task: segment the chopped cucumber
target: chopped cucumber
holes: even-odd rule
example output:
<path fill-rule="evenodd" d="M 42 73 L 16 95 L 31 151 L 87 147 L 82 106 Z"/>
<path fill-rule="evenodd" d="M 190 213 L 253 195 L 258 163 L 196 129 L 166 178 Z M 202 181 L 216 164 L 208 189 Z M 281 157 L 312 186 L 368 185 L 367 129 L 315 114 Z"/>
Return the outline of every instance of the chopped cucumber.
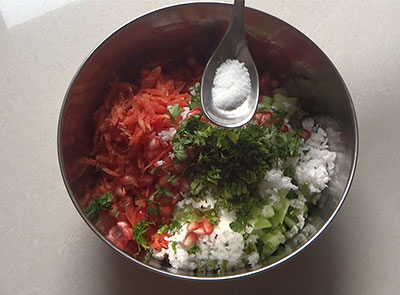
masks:
<path fill-rule="evenodd" d="M 254 225 L 254 226 L 253 230 L 257 230 L 261 229 L 268 228 L 272 227 L 272 224 L 268 219 L 264 218 L 261 218 L 257 219 Z"/>
<path fill-rule="evenodd" d="M 291 230 L 295 225 L 296 227 L 296 223 L 298 223 L 291 217 L 286 215 L 284 219 L 284 224 L 288 226 Z"/>
<path fill-rule="evenodd" d="M 290 205 L 290 201 L 287 199 L 283 197 L 284 198 L 281 197 L 280 201 L 272 206 L 274 207 L 276 213 L 272 218 L 271 216 L 270 220 L 273 225 L 273 226 L 277 226 L 278 224 L 282 224 L 285 216 L 287 212 Z"/>
<path fill-rule="evenodd" d="M 263 245 L 262 252 L 263 256 L 267 257 L 273 254 L 281 243 L 284 243 L 285 239 L 284 235 L 278 230 L 273 230 L 266 233 L 261 231 L 259 234 L 260 238 L 260 239 L 263 243 Z"/>

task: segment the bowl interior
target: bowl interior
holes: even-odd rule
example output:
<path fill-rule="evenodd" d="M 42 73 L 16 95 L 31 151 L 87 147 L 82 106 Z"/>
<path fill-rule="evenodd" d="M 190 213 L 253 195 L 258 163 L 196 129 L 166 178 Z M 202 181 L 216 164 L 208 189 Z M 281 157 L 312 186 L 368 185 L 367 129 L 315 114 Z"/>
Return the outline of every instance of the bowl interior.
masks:
<path fill-rule="evenodd" d="M 162 61 L 169 59 L 178 65 L 184 61 L 182 57 L 192 54 L 205 65 L 222 36 L 228 24 L 232 5 L 209 3 L 191 3 L 164 8 L 147 14 L 132 21 L 119 29 L 103 41 L 88 57 L 76 74 L 65 97 L 59 120 L 58 141 L 58 148 L 61 171 L 68 191 L 76 207 L 89 226 L 107 243 L 124 256 L 144 266 L 164 273 L 181 277 L 214 279 L 238 277 L 270 268 L 292 257 L 315 239 L 329 223 L 339 209 L 348 191 L 354 172 L 357 153 L 357 128 L 354 110 L 349 94 L 339 74 L 331 62 L 315 44 L 294 28 L 282 21 L 263 12 L 247 8 L 245 12 L 245 19 L 249 45 L 255 60 L 260 75 L 265 74 L 282 77 L 289 94 L 300 98 L 308 105 L 320 124 L 327 130 L 331 148 L 337 153 L 336 171 L 328 189 L 323 192 L 318 209 L 310 212 L 311 220 L 307 221 L 308 227 L 289 241 L 290 249 L 281 259 L 253 271 L 239 269 L 223 275 L 214 274 L 208 277 L 187 272 L 172 272 L 165 266 L 153 261 L 147 264 L 138 261 L 113 247 L 84 215 L 79 205 L 79 201 L 87 189 L 94 185 L 93 171 L 87 168 L 82 158 L 90 154 L 93 132 L 92 115 L 101 103 L 113 73 L 117 72 L 124 79 L 128 81 L 133 79 L 138 75 L 141 67 L 150 63 L 156 66 Z"/>

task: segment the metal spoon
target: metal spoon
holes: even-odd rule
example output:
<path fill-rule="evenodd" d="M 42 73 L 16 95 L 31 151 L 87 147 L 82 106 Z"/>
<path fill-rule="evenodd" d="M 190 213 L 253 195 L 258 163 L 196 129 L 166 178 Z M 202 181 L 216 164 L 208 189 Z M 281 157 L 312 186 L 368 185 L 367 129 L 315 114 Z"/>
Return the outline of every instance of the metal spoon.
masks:
<path fill-rule="evenodd" d="M 201 102 L 202 108 L 206 116 L 215 124 L 223 127 L 234 128 L 239 127 L 249 122 L 254 115 L 258 104 L 259 92 L 259 79 L 257 70 L 248 47 L 245 33 L 243 11 L 244 13 L 244 4 L 245 0 L 235 0 L 233 7 L 231 19 L 227 30 L 217 48 L 209 60 L 203 73 L 201 84 Z M 251 89 L 250 93 L 242 105 L 233 110 L 222 110 L 216 107 L 213 102 L 212 91 L 213 83 L 216 71 L 219 66 L 228 59 L 235 59 L 244 64 L 250 74 Z"/>

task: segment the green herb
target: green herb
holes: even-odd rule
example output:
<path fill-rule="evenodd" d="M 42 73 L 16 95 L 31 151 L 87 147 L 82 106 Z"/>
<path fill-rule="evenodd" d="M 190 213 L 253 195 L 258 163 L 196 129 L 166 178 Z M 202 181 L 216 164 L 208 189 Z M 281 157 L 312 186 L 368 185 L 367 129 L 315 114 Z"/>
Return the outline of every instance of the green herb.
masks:
<path fill-rule="evenodd" d="M 177 242 L 176 241 L 172 241 L 172 242 L 171 246 L 174 253 L 175 255 L 176 253 L 176 248 Z"/>
<path fill-rule="evenodd" d="M 246 227 L 248 224 L 247 220 L 244 218 L 237 218 L 236 220 L 230 223 L 230 228 L 234 231 L 239 233 L 243 233 L 245 231 Z"/>
<path fill-rule="evenodd" d="M 158 168 L 154 168 L 150 170 L 150 174 L 153 175 L 157 173 L 160 169 Z"/>
<path fill-rule="evenodd" d="M 191 248 L 186 251 L 190 254 L 195 254 L 199 249 L 200 251 L 200 248 L 198 244 L 196 242 Z"/>
<path fill-rule="evenodd" d="M 261 103 L 259 103 L 258 108 L 259 111 L 271 111 L 272 102 L 272 98 L 268 96 L 263 96 L 263 99 Z"/>
<path fill-rule="evenodd" d="M 205 264 L 198 266 L 196 270 L 197 273 L 200 274 L 205 274 L 206 272 L 207 265 Z"/>
<path fill-rule="evenodd" d="M 118 218 L 120 214 L 120 212 L 118 209 L 115 214 L 115 218 Z"/>
<path fill-rule="evenodd" d="M 144 235 L 150 228 L 150 222 L 146 220 L 141 220 L 143 221 L 140 221 L 133 226 L 133 237 L 136 241 L 138 245 L 139 250 L 139 252 L 141 247 L 147 250 L 151 248 L 149 246 Z"/>
<path fill-rule="evenodd" d="M 151 218 L 153 216 L 158 216 L 160 212 L 159 207 L 158 205 L 156 208 L 150 206 L 148 207 L 147 208 L 147 212 Z"/>
<path fill-rule="evenodd" d="M 264 176 L 267 170 L 277 161 L 283 161 L 288 157 L 296 155 L 300 142 L 297 138 L 295 132 L 280 132 L 277 127 L 260 126 L 253 124 L 249 124 L 242 128 L 229 130 L 214 126 L 202 121 L 200 115 L 196 115 L 184 120 L 180 126 L 173 140 L 173 146 L 177 162 L 187 160 L 187 149 L 198 151 L 198 156 L 183 174 L 193 180 L 190 185 L 190 197 L 205 195 L 208 190 L 220 201 L 226 199 L 235 202 L 234 199 L 241 196 L 258 197 L 258 183 Z"/>
<path fill-rule="evenodd" d="M 208 267 L 213 268 L 211 269 L 215 269 L 215 268 L 217 264 L 216 260 L 210 260 L 208 263 Z"/>
<path fill-rule="evenodd" d="M 158 197 L 159 196 L 163 196 L 174 197 L 173 193 L 167 189 L 162 187 L 158 187 L 160 188 L 157 188 L 154 194 L 154 196 Z"/>
<path fill-rule="evenodd" d="M 200 85 L 196 85 L 198 86 L 194 86 L 189 89 L 192 92 L 194 92 L 194 95 L 191 95 L 191 99 L 188 103 L 189 108 L 192 110 L 201 106 L 200 97 Z"/>
<path fill-rule="evenodd" d="M 302 119 L 308 114 L 299 108 L 297 108 L 294 112 L 289 118 L 289 122 L 291 126 L 295 129 L 302 129 Z"/>
<path fill-rule="evenodd" d="M 89 219 L 92 220 L 96 220 L 99 216 L 100 212 L 102 209 L 109 210 L 111 209 L 111 205 L 113 197 L 111 193 L 109 192 L 107 193 L 102 195 L 97 198 L 88 205 L 84 210 L 84 212 Z"/>
<path fill-rule="evenodd" d="M 165 225 L 164 225 L 157 230 L 157 233 L 160 234 L 166 233 L 168 231 L 169 227 L 166 223 Z"/>
<path fill-rule="evenodd" d="M 182 226 L 182 225 L 177 219 L 173 219 L 169 226 L 170 234 L 172 235 L 176 233 Z"/>
<path fill-rule="evenodd" d="M 170 116 L 172 121 L 175 121 L 178 116 L 182 113 L 182 108 L 178 105 L 180 104 L 176 104 L 172 106 L 167 110 L 169 110 Z"/>
<path fill-rule="evenodd" d="M 221 264 L 220 271 L 221 274 L 225 274 L 227 272 L 227 268 L 228 260 L 226 260 L 224 259 Z"/>
<path fill-rule="evenodd" d="M 243 250 L 243 252 L 247 255 L 248 255 L 257 250 L 256 245 L 252 243 L 249 243 Z"/>
<path fill-rule="evenodd" d="M 216 225 L 218 224 L 218 215 L 216 210 L 208 210 L 204 212 L 204 214 L 208 221 L 215 226 Z"/>
<path fill-rule="evenodd" d="M 172 182 L 178 180 L 179 178 L 179 176 L 175 175 L 171 175 L 169 176 L 168 176 L 167 180 L 168 182 Z"/>

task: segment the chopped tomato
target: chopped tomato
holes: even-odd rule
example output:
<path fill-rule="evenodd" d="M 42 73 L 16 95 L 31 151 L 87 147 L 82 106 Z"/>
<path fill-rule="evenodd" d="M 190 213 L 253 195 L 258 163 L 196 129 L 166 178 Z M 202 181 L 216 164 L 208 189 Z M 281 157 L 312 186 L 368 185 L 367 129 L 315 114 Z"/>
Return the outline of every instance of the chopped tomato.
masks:
<path fill-rule="evenodd" d="M 186 248 L 191 248 L 195 243 L 198 239 L 198 236 L 193 232 L 188 232 L 184 240 L 183 241 L 182 245 Z"/>
<path fill-rule="evenodd" d="M 193 221 L 194 222 L 189 222 L 187 226 L 187 230 L 189 231 L 193 231 L 201 227 L 202 227 L 202 223 L 201 222 L 197 222 Z"/>
<path fill-rule="evenodd" d="M 273 115 L 271 112 L 257 112 L 254 116 L 254 118 L 256 121 L 258 125 L 266 125 L 270 126 L 271 124 L 272 119 Z"/>
<path fill-rule="evenodd" d="M 140 221 L 147 220 L 151 226 L 145 233 L 146 240 L 153 248 L 159 250 L 168 246 L 165 235 L 156 234 L 161 225 L 170 224 L 176 203 L 184 198 L 179 192 L 189 192 L 189 180 L 181 176 L 188 163 L 174 164 L 170 155 L 172 147 L 171 141 L 163 140 L 158 134 L 162 131 L 168 131 L 181 122 L 182 115 L 172 122 L 168 106 L 178 105 L 182 108 L 187 106 L 190 96 L 187 89 L 195 83 L 201 70 L 200 65 L 188 56 L 188 63 L 191 69 L 169 69 L 167 74 L 159 67 L 143 70 L 141 80 L 133 84 L 115 79 L 109 83 L 111 88 L 102 105 L 94 115 L 95 132 L 92 153 L 93 157 L 86 159 L 85 164 L 97 169 L 101 175 L 97 186 L 84 197 L 82 203 L 86 204 L 100 194 L 113 193 L 112 210 L 101 211 L 96 225 L 116 247 L 132 255 L 138 251 L 138 245 L 133 240 L 132 227 Z M 189 112 L 188 117 L 201 114 L 201 108 L 196 108 Z M 165 195 L 161 194 L 155 195 L 157 187 L 166 190 Z M 196 156 L 197 151 L 190 151 L 192 157 Z"/>
<path fill-rule="evenodd" d="M 209 235 L 213 232 L 213 228 L 211 222 L 210 223 L 206 217 L 203 217 L 203 227 L 205 234 Z"/>
<path fill-rule="evenodd" d="M 161 206 L 160 209 L 160 216 L 170 216 L 172 215 L 174 211 L 172 207 L 173 206 Z"/>
<path fill-rule="evenodd" d="M 117 222 L 117 224 L 120 228 L 123 234 L 127 240 L 131 240 L 133 239 L 133 235 L 132 226 L 130 226 L 127 222 L 119 221 L 121 222 Z"/>
<path fill-rule="evenodd" d="M 126 211 L 125 212 L 127 213 L 125 213 L 128 220 L 132 226 L 136 224 L 137 220 L 136 218 L 136 214 L 134 206 L 128 206 L 130 207 L 126 207 Z"/>
<path fill-rule="evenodd" d="M 306 140 L 310 138 L 311 136 L 311 135 L 310 131 L 307 130 L 303 128 L 303 129 L 300 130 L 299 135 L 302 138 Z"/>
<path fill-rule="evenodd" d="M 154 178 L 152 175 L 144 175 L 140 177 L 139 178 L 137 181 L 138 186 L 141 187 L 148 187 L 152 186 Z"/>
<path fill-rule="evenodd" d="M 142 220 L 146 220 L 148 216 L 147 217 L 147 213 L 145 209 L 139 209 L 138 211 L 137 209 L 136 216 L 136 222 L 138 222 Z"/>
<path fill-rule="evenodd" d="M 280 128 L 280 131 L 284 132 L 288 132 L 288 130 L 289 130 L 287 125 L 283 124 Z"/>
<path fill-rule="evenodd" d="M 130 196 L 124 196 L 119 198 L 116 204 L 118 208 L 121 212 L 125 212 L 125 209 L 130 206 L 133 206 L 133 198 Z"/>
<path fill-rule="evenodd" d="M 120 226 L 116 225 L 109 230 L 107 235 L 106 238 L 112 242 L 117 248 L 124 251 L 127 245 L 128 241 L 123 232 L 123 231 Z"/>

